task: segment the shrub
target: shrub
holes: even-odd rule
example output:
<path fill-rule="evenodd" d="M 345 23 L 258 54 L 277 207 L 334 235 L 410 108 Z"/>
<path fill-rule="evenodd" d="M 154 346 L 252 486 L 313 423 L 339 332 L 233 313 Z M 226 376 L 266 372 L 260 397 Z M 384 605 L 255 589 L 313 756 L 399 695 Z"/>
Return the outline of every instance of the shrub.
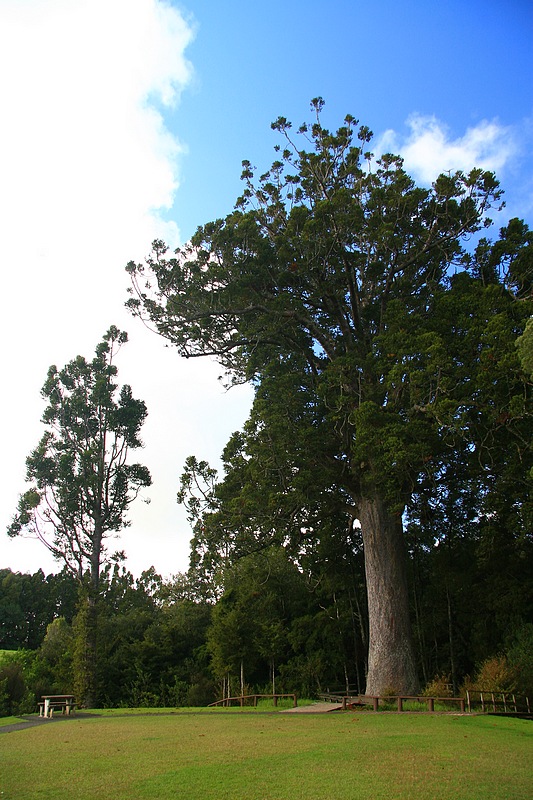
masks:
<path fill-rule="evenodd" d="M 186 697 L 186 704 L 191 707 L 206 706 L 213 702 L 214 702 L 216 693 L 214 682 L 202 676 L 198 676 L 197 680 L 190 685 Z"/>
<path fill-rule="evenodd" d="M 517 633 L 511 643 L 507 652 L 507 660 L 509 668 L 513 674 L 517 693 L 533 698 L 533 624 L 526 624 Z"/>
<path fill-rule="evenodd" d="M 21 664 L 14 660 L 6 662 L 0 668 L 0 716 L 10 716 L 28 710 L 27 706 L 29 699 L 27 696 L 27 689 Z"/>
<path fill-rule="evenodd" d="M 467 677 L 464 682 L 463 687 L 463 693 L 467 690 L 471 691 L 494 692 L 516 692 L 516 679 L 515 674 L 504 654 L 487 659 L 482 663 L 477 672 L 474 679 Z"/>
<path fill-rule="evenodd" d="M 423 695 L 429 697 L 449 697 L 453 696 L 453 688 L 449 676 L 443 675 L 439 676 L 436 676 L 428 683 L 423 691 Z"/>
<path fill-rule="evenodd" d="M 381 692 L 380 697 L 385 700 L 389 698 L 393 698 L 397 697 L 400 693 L 398 691 L 397 687 L 393 686 L 394 685 L 390 685 L 383 688 Z"/>

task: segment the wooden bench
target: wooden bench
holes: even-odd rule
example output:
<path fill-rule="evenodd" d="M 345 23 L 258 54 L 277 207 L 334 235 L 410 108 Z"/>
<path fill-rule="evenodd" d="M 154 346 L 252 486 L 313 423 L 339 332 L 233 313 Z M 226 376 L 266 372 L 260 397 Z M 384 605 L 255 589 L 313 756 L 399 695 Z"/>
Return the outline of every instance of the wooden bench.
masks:
<path fill-rule="evenodd" d="M 75 713 L 77 707 L 77 703 L 72 703 L 68 704 L 65 702 L 49 702 L 49 716 L 52 717 L 54 712 L 55 711 L 60 709 L 63 714 L 68 715 Z M 39 712 L 39 716 L 42 717 L 44 716 L 44 712 L 45 704 L 43 701 L 38 703 Z"/>
<path fill-rule="evenodd" d="M 50 704 L 50 717 L 52 717 L 55 710 L 61 710 L 63 715 L 69 715 L 74 713 L 77 706 L 74 702 L 69 704 L 65 702 L 54 702 Z"/>
<path fill-rule="evenodd" d="M 69 715 L 75 711 L 77 705 L 74 701 L 74 695 L 47 695 L 42 697 L 42 702 L 38 702 L 40 716 L 53 717 L 54 711 L 61 710 L 63 715 Z"/>

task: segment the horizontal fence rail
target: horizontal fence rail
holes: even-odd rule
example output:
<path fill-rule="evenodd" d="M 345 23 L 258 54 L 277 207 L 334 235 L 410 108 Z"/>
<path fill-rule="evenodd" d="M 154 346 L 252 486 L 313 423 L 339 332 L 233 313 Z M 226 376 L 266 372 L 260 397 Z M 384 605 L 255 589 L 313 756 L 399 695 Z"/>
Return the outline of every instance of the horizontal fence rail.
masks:
<path fill-rule="evenodd" d="M 238 702 L 242 708 L 245 704 L 245 701 L 252 700 L 255 708 L 257 705 L 258 699 L 273 699 L 275 708 L 277 705 L 278 699 L 292 699 L 293 703 L 293 707 L 298 707 L 297 696 L 295 693 L 289 693 L 287 694 L 259 694 L 241 695 L 222 699 L 213 703 L 209 704 L 209 707 L 221 706 L 230 707 L 232 702 Z"/>
<path fill-rule="evenodd" d="M 471 712 L 480 709 L 484 713 L 498 713 L 531 715 L 530 701 L 528 697 L 502 692 L 473 691 L 469 690 L 464 697 L 409 695 L 380 696 L 370 695 L 352 695 L 339 692 L 329 692 L 320 694 L 319 698 L 324 702 L 330 702 L 342 707 L 343 710 L 359 707 L 372 706 L 373 711 L 378 711 L 385 705 L 394 704 L 398 712 L 405 712 L 404 703 L 416 703 L 426 705 L 429 713 L 435 712 L 435 704 L 452 705 L 458 708 L 459 713 Z M 276 708 L 279 699 L 292 699 L 294 708 L 298 707 L 297 695 L 293 693 L 275 694 L 257 694 L 241 695 L 221 699 L 208 705 L 212 707 L 220 706 L 229 707 L 235 703 L 243 707 L 247 704 L 252 704 L 256 708 L 259 699 L 271 699 Z"/>
<path fill-rule="evenodd" d="M 491 711 L 495 713 L 501 712 L 505 713 L 526 714 L 531 714 L 530 702 L 528 696 L 518 695 L 513 693 L 476 690 L 467 690 L 467 704 L 469 712 L 477 707 L 481 707 L 482 712 Z"/>
<path fill-rule="evenodd" d="M 319 695 L 322 700 L 341 704 L 343 709 L 352 708 L 358 706 L 372 705 L 374 711 L 378 711 L 380 706 L 386 703 L 395 703 L 399 713 L 404 711 L 403 702 L 416 702 L 422 704 L 427 704 L 428 712 L 434 712 L 435 708 L 435 703 L 443 703 L 458 704 L 461 713 L 465 713 L 465 698 L 459 697 L 429 697 L 420 695 L 414 696 L 409 695 L 381 696 L 359 695 L 352 696 L 340 694 L 327 693 Z"/>

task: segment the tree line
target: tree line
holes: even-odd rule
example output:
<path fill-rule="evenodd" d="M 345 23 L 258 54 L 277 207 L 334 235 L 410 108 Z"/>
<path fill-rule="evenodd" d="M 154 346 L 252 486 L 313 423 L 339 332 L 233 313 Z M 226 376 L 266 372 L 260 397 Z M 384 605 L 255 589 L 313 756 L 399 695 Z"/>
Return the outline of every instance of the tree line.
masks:
<path fill-rule="evenodd" d="M 202 706 L 228 695 L 295 692 L 301 697 L 312 697 L 329 690 L 363 693 L 367 666 L 368 617 L 365 602 L 363 559 L 349 547 L 344 555 L 323 551 L 319 557 L 296 564 L 283 548 L 274 547 L 238 559 L 228 570 L 216 600 L 211 587 L 193 583 L 191 572 L 165 581 L 150 567 L 137 580 L 119 563 L 107 566 L 101 576 L 94 703 L 100 707 L 161 707 Z M 513 691 L 533 696 L 533 626 L 525 620 L 531 619 L 531 551 L 525 556 L 500 539 L 490 554 L 482 543 L 443 554 L 412 548 L 409 570 L 418 669 L 424 686 L 435 695 L 456 694 L 466 686 Z M 0 714 L 34 711 L 41 695 L 77 691 L 77 652 L 83 644 L 83 627 L 79 625 L 79 588 L 76 579 L 65 569 L 56 575 L 22 574 L 2 569 L 0 579 Z"/>
<path fill-rule="evenodd" d="M 376 159 L 368 148 L 373 134 L 349 115 L 335 133 L 322 125 L 323 100 L 313 100 L 314 121 L 295 132 L 282 116 L 272 126 L 282 137 L 272 169 L 257 178 L 250 162 L 243 162 L 244 193 L 229 216 L 203 225 L 187 245 L 173 254 L 158 240 L 145 264 L 128 264 L 132 287 L 128 307 L 187 357 L 216 356 L 230 384 L 249 381 L 256 391 L 250 417 L 223 450 L 223 476 L 192 455 L 187 461 L 177 497 L 187 508 L 193 531 L 185 601 L 208 611 L 203 645 L 211 678 L 226 688 L 294 680 L 289 690 L 314 692 L 333 682 L 373 694 L 418 692 L 421 685 L 445 673 L 455 690 L 473 668 L 511 645 L 531 621 L 532 345 L 533 236 L 521 219 L 510 220 L 494 241 L 482 235 L 503 202 L 495 174 L 480 169 L 439 175 L 430 188 L 419 187 L 406 172 L 401 158 L 387 153 Z M 127 508 L 151 478 L 144 467 L 127 463 L 128 450 L 137 448 L 146 408 L 125 386 L 116 401 L 114 353 L 127 336 L 112 327 L 90 364 L 80 357 L 61 372 L 52 367 L 43 392 L 49 404 L 43 419 L 49 430 L 28 461 L 28 478 L 35 483 L 23 496 L 10 535 L 32 530 L 68 567 L 79 583 L 78 627 L 85 632 L 77 654 L 81 693 L 91 705 L 97 696 L 100 646 L 100 570 L 106 563 L 105 536 L 125 525 Z M 169 603 L 161 601 L 158 611 L 169 614 Z"/>

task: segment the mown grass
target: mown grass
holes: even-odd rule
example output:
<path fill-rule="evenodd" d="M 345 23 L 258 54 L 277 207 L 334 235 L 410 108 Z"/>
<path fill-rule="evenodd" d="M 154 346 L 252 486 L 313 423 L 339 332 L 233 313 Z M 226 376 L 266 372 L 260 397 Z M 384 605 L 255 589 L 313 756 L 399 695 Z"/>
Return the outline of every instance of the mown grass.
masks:
<path fill-rule="evenodd" d="M 0 717 L 0 727 L 10 725 L 15 723 L 19 723 L 24 721 L 23 718 L 16 716 L 9 716 L 7 717 Z"/>
<path fill-rule="evenodd" d="M 45 724 L 22 731 L 0 734 L 0 788 L 3 800 L 75 798 L 79 800 L 161 800 L 181 798 L 188 800 L 349 800 L 356 798 L 426 800 L 487 800 L 530 800 L 533 788 L 531 765 L 533 726 L 529 721 L 499 717 L 371 713 L 285 714 L 223 713 L 125 716 L 78 717 Z"/>

